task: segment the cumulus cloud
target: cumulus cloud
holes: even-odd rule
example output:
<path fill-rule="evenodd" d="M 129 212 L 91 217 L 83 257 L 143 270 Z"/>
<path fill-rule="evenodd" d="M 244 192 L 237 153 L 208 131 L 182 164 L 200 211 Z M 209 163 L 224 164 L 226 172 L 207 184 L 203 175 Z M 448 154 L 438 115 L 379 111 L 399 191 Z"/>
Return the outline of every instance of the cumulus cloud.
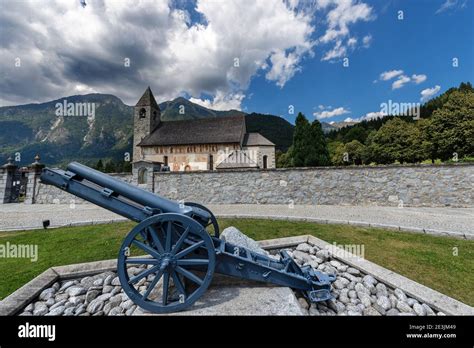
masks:
<path fill-rule="evenodd" d="M 413 74 L 411 78 L 412 78 L 412 79 L 415 84 L 419 84 L 425 81 L 426 81 L 427 77 L 427 76 L 423 74 L 417 75 L 418 74 Z"/>
<path fill-rule="evenodd" d="M 370 47 L 370 45 L 372 41 L 372 35 L 367 35 L 363 37 L 362 42 L 364 47 L 366 48 Z"/>
<path fill-rule="evenodd" d="M 326 52 L 322 59 L 323 61 L 327 61 L 331 60 L 345 56 L 347 51 L 346 47 L 342 45 L 342 41 L 338 40 L 334 48 L 329 51 Z"/>
<path fill-rule="evenodd" d="M 386 71 L 381 73 L 379 78 L 383 81 L 387 81 L 399 75 L 403 74 L 403 70 L 389 70 L 391 71 Z"/>
<path fill-rule="evenodd" d="M 421 96 L 420 101 L 426 102 L 424 101 L 426 101 L 435 95 L 440 91 L 441 87 L 438 85 L 437 85 L 434 87 L 425 89 L 421 91 Z"/>
<path fill-rule="evenodd" d="M 319 119 L 324 119 L 342 115 L 350 113 L 350 110 L 346 109 L 343 107 L 339 107 L 331 110 L 326 110 L 312 113 L 314 114 L 312 115 Z"/>
<path fill-rule="evenodd" d="M 397 78 L 392 84 L 392 90 L 399 89 L 406 85 L 407 83 L 412 82 L 416 84 L 419 84 L 427 80 L 427 76 L 423 74 L 414 74 L 410 77 L 404 74 L 404 70 L 390 70 L 381 73 L 379 77 L 380 81 L 388 81 Z M 376 83 L 378 80 L 374 80 L 373 83 Z"/>
<path fill-rule="evenodd" d="M 301 10 L 298 1 L 260 0 L 197 1 L 193 8 L 179 8 L 176 1 L 144 1 L 131 2 L 107 0 L 89 3 L 84 7 L 77 1 L 49 1 L 47 6 L 39 6 L 36 0 L 2 2 L 0 25 L 3 33 L 0 37 L 0 57 L 2 76 L 0 80 L 1 100 L 2 105 L 42 101 L 67 95 L 94 92 L 115 94 L 131 105 L 135 103 L 147 85 L 151 86 L 159 102 L 184 94 L 213 106 L 239 108 L 251 79 L 263 70 L 267 79 L 282 87 L 301 69 L 301 61 L 307 55 L 311 55 L 315 43 L 311 38 L 315 28 L 311 24 L 313 13 Z M 200 99 L 203 94 L 213 96 L 213 100 Z M 16 58 L 21 59 L 21 67 L 15 67 Z M 352 19 L 344 19 L 341 23 L 353 23 Z M 193 23 L 190 19 L 196 17 L 203 19 Z M 193 17 L 189 11 L 196 12 Z"/>
<path fill-rule="evenodd" d="M 404 75 L 400 75 L 392 84 L 392 90 L 398 89 L 403 87 L 406 83 L 410 82 L 411 80 L 408 76 Z"/>
<path fill-rule="evenodd" d="M 234 109 L 240 110 L 240 108 L 242 101 L 245 97 L 245 95 L 241 93 L 231 94 L 225 94 L 219 91 L 216 96 L 212 100 L 208 99 L 203 99 L 190 97 L 192 98 L 188 99 L 192 102 L 211 109 L 216 110 L 220 110 L 222 111 Z"/>
<path fill-rule="evenodd" d="M 324 54 L 322 60 L 333 60 L 341 57 L 345 55 L 347 51 L 347 47 L 355 47 L 354 37 L 350 37 L 350 33 L 349 26 L 361 21 L 369 21 L 374 19 L 375 17 L 372 7 L 362 2 L 351 0 L 345 0 L 341 1 L 335 0 L 317 0 L 317 7 L 320 9 L 326 9 L 331 8 L 327 15 L 327 19 L 328 27 L 325 32 L 318 40 L 318 44 L 326 44 L 333 43 L 334 45 L 331 49 Z M 364 48 L 369 46 L 371 36 L 367 35 L 365 38 Z"/>

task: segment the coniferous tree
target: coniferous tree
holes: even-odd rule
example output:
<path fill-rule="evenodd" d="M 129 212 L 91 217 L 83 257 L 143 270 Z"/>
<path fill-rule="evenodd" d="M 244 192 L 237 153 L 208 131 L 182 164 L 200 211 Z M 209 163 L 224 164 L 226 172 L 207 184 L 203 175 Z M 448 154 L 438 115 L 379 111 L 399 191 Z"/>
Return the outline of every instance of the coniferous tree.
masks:
<path fill-rule="evenodd" d="M 305 160 L 305 166 L 326 166 L 330 164 L 329 153 L 325 137 L 322 128 L 321 124 L 318 120 L 314 120 L 310 127 L 310 133 L 309 140 L 308 153 Z"/>
<path fill-rule="evenodd" d="M 311 127 L 307 119 L 302 113 L 298 113 L 295 123 L 294 136 L 293 134 L 292 157 L 292 165 L 296 167 L 301 167 L 306 165 L 306 159 L 310 152 L 310 147 Z"/>

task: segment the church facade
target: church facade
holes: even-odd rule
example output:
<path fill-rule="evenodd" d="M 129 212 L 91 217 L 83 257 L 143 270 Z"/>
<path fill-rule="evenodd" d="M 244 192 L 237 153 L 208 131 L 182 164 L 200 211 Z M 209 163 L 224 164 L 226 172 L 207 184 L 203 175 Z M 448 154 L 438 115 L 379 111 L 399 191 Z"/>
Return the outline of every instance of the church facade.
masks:
<path fill-rule="evenodd" d="M 174 121 L 162 121 L 160 109 L 149 86 L 134 108 L 133 168 L 139 177 L 143 177 L 144 172 L 158 168 L 168 168 L 172 172 L 186 171 L 221 170 L 250 168 L 259 169 L 266 169 L 275 168 L 275 144 L 258 133 L 248 133 L 246 129 L 245 116 L 241 115 Z"/>

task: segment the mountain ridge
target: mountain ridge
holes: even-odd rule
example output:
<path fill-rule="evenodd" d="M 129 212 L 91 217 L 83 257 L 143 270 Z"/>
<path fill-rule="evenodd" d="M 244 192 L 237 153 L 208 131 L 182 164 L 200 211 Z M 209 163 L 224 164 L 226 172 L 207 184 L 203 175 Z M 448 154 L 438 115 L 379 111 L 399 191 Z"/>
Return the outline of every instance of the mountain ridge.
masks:
<path fill-rule="evenodd" d="M 44 102 L 0 107 L 0 157 L 4 162 L 7 157 L 20 154 L 19 165 L 27 165 L 32 162 L 35 155 L 40 154 L 43 163 L 50 165 L 62 165 L 73 160 L 77 160 L 94 165 L 99 159 L 105 159 L 123 160 L 126 152 L 132 154 L 133 120 L 133 106 L 126 105 L 120 98 L 111 94 L 91 93 L 84 95 L 75 95 Z M 159 104 L 162 114 L 162 121 L 194 119 L 213 117 L 223 117 L 240 114 L 246 116 L 247 132 L 259 132 L 277 145 L 277 150 L 286 151 L 291 144 L 294 126 L 280 116 L 253 113 L 249 114 L 236 110 L 221 111 L 209 109 L 181 97 Z M 69 103 L 95 103 L 95 117 L 56 116 L 56 103 L 64 103 L 65 99 Z"/>

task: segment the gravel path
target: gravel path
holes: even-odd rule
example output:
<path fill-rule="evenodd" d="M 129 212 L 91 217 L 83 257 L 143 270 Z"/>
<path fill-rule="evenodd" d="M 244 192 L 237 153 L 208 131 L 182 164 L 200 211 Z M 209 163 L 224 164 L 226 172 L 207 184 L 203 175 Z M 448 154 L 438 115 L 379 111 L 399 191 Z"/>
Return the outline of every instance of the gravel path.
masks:
<path fill-rule="evenodd" d="M 303 205 L 290 207 L 286 205 L 207 205 L 218 216 L 248 216 L 293 217 L 319 219 L 325 222 L 357 223 L 370 224 L 376 226 L 390 226 L 399 228 L 403 230 L 436 231 L 463 234 L 470 238 L 474 238 L 474 208 L 448 208 L 378 207 L 372 206 L 368 207 L 348 206 L 309 206 Z M 47 219 L 51 220 L 51 226 L 61 226 L 71 224 L 76 224 L 96 222 L 104 222 L 114 220 L 123 220 L 123 218 L 106 210 L 90 204 L 78 204 L 72 207 L 66 204 L 49 205 L 45 204 L 28 205 L 24 204 L 5 204 L 0 206 L 0 230 L 8 230 L 38 228 L 42 228 L 42 221 Z"/>

